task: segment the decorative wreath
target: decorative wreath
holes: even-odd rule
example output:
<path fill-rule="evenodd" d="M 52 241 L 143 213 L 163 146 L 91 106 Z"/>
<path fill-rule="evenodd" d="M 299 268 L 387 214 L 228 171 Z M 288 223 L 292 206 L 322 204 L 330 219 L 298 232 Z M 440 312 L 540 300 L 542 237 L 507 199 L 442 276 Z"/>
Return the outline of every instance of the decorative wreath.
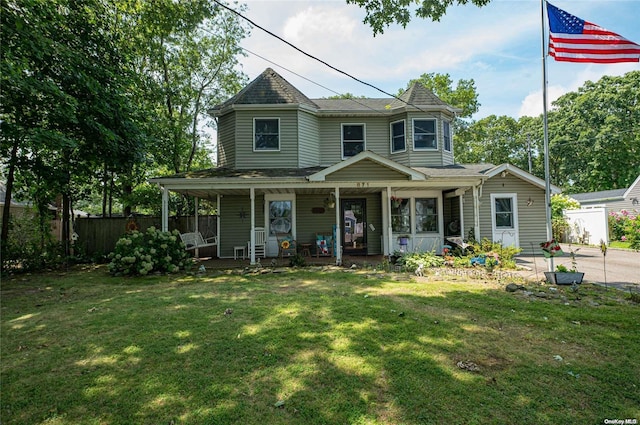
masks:
<path fill-rule="evenodd" d="M 138 226 L 135 220 L 129 220 L 126 225 L 125 227 L 127 232 L 130 232 L 138 230 Z"/>
<path fill-rule="evenodd" d="M 287 240 L 285 240 L 281 242 L 281 245 L 282 249 L 286 249 L 285 250 L 289 248 L 290 246 L 290 242 Z"/>

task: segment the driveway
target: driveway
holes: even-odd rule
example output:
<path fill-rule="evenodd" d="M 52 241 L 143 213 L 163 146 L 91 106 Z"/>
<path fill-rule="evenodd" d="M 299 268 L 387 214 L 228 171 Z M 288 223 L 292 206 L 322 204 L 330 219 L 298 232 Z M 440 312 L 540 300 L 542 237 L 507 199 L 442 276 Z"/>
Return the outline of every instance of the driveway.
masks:
<path fill-rule="evenodd" d="M 606 283 L 620 289 L 640 292 L 640 252 L 620 249 L 608 249 L 606 257 Z M 578 271 L 585 272 L 584 281 L 599 284 L 605 284 L 605 265 L 604 256 L 598 247 L 572 246 L 576 253 L 575 257 Z M 517 264 L 530 270 L 526 277 L 530 279 L 543 280 L 544 276 L 543 272 L 549 270 L 549 260 L 540 255 L 519 255 L 516 259 Z M 564 256 L 553 258 L 554 267 L 561 263 L 570 269 L 572 267 L 569 252 L 569 245 L 563 244 Z"/>

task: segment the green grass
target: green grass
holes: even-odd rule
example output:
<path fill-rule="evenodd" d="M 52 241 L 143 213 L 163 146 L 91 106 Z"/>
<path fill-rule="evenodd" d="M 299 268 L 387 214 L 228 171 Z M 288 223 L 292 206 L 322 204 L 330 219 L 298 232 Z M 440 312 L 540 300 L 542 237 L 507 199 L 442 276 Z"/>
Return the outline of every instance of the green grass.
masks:
<path fill-rule="evenodd" d="M 631 242 L 621 241 L 611 241 L 609 245 L 609 247 L 614 248 L 631 249 Z"/>
<path fill-rule="evenodd" d="M 58 273 L 26 275 L 3 279 L 1 288 L 2 424 L 444 424 L 596 424 L 608 419 L 640 418 L 640 307 L 626 299 L 624 293 L 584 284 L 578 295 L 562 287 L 556 295 L 546 286 L 530 286 L 531 291 L 546 291 L 552 299 L 504 292 L 504 283 L 451 277 L 446 283 L 433 276 L 416 281 L 401 275 L 366 272 L 309 270 L 257 275 L 233 273 L 125 278 L 109 278 L 104 267 Z M 473 372 L 458 368 L 458 361 L 473 361 L 481 370 Z"/>

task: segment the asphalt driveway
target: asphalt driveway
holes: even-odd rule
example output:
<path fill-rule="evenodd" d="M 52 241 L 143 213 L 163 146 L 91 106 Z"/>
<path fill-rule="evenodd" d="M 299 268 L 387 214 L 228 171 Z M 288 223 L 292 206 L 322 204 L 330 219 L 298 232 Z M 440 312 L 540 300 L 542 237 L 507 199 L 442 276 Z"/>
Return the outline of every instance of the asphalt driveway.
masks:
<path fill-rule="evenodd" d="M 606 283 L 619 289 L 640 291 L 640 252 L 620 249 L 608 249 L 605 258 L 598 247 L 574 246 L 570 247 L 576 252 L 575 257 L 578 271 L 585 272 L 584 281 L 599 284 L 605 284 L 605 265 L 606 267 Z M 528 269 L 530 274 L 525 277 L 530 279 L 544 280 L 543 272 L 549 270 L 549 260 L 540 255 L 521 255 L 516 258 L 517 264 Z M 569 254 L 570 246 L 563 244 L 564 257 L 553 257 L 554 267 L 561 263 L 570 269 L 572 266 Z"/>

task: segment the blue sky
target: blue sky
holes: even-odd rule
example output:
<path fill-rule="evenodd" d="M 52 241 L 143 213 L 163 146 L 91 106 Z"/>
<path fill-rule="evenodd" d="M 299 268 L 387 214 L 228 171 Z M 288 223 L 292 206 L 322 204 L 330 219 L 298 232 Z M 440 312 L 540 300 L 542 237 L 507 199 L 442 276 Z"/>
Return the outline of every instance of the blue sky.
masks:
<path fill-rule="evenodd" d="M 308 1 L 296 0 L 245 0 L 248 9 L 244 14 L 258 24 L 277 34 L 303 50 L 358 78 L 394 94 L 410 80 L 424 73 L 448 73 L 455 83 L 460 79 L 475 79 L 481 107 L 474 118 L 479 119 L 493 114 L 510 116 L 537 115 L 542 112 L 542 69 L 540 4 L 538 0 L 495 0 L 483 8 L 468 5 L 451 7 L 440 22 L 414 18 L 406 28 L 395 25 L 385 30 L 384 34 L 374 37 L 371 29 L 363 23 L 364 11 L 341 0 Z M 369 97 L 387 97 L 382 93 L 350 79 L 303 55 L 255 27 L 250 36 L 241 43 L 242 47 L 267 59 L 272 63 L 251 54 L 241 60 L 243 71 L 252 79 L 270 66 L 310 98 L 318 98 L 346 92 Z M 589 0 L 573 1 L 555 0 L 554 5 L 583 19 L 604 27 L 640 44 L 640 0 L 615 1 Z M 639 63 L 603 65 L 554 62 L 547 59 L 549 101 L 569 91 L 575 91 L 588 80 L 595 81 L 605 75 L 620 75 L 640 68 Z M 293 75 L 282 66 L 304 77 Z M 306 80 L 311 80 L 329 89 L 323 88 Z"/>

